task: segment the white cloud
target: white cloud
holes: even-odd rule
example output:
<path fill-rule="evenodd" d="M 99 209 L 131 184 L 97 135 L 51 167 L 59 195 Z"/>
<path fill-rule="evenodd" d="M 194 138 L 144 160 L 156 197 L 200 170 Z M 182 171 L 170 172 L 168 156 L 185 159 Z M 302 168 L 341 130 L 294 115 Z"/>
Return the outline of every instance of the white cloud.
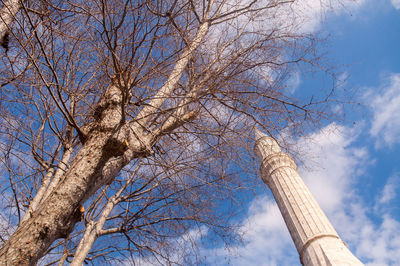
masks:
<path fill-rule="evenodd" d="M 400 10 L 400 0 L 391 0 L 391 4 L 392 4 L 394 8 Z"/>
<path fill-rule="evenodd" d="M 148 266 L 161 265 L 185 265 L 187 260 L 193 255 L 193 250 L 196 250 L 198 248 L 201 237 L 205 235 L 208 231 L 206 227 L 202 226 L 202 227 L 192 229 L 188 231 L 180 237 L 169 240 L 159 247 L 154 249 L 158 252 L 155 252 L 151 255 L 142 257 L 129 257 L 125 259 L 117 258 L 110 263 L 113 265 L 131 266 L 132 265 Z M 196 257 L 193 258 L 195 262 L 189 264 L 196 264 Z"/>
<path fill-rule="evenodd" d="M 294 19 L 298 24 L 302 25 L 301 28 L 303 32 L 313 32 L 319 29 L 325 17 L 331 13 L 338 14 L 344 12 L 342 11 L 348 12 L 355 9 L 360 7 L 364 2 L 364 0 L 358 0 L 354 1 L 348 0 L 343 1 L 331 0 L 308 0 L 304 1 L 295 1 L 293 5 L 293 9 Z"/>
<path fill-rule="evenodd" d="M 299 172 L 302 176 L 305 182 L 323 209 L 329 213 L 333 213 L 342 206 L 343 202 L 347 198 L 350 187 L 354 182 L 358 174 L 356 169 L 363 169 L 360 165 L 365 159 L 367 155 L 365 150 L 357 148 L 348 148 L 358 135 L 356 130 L 343 127 L 332 124 L 322 129 L 320 132 L 312 134 L 305 140 L 300 141 L 300 145 L 308 151 L 308 157 L 303 158 L 306 164 L 299 168 Z"/>
<path fill-rule="evenodd" d="M 347 84 L 350 74 L 346 71 L 344 72 L 339 75 L 338 76 L 335 82 L 336 84 L 335 86 L 338 88 L 344 88 L 348 83 Z"/>
<path fill-rule="evenodd" d="M 315 171 L 309 171 L 304 167 L 300 167 L 300 173 L 319 203 L 329 216 L 334 217 L 333 221 L 334 225 L 345 226 L 352 223 L 353 219 L 344 212 L 345 200 L 349 200 L 350 191 L 357 175 L 357 167 L 364 161 L 367 156 L 366 152 L 359 149 L 349 149 L 348 147 L 357 135 L 355 130 L 349 129 L 332 124 L 319 132 L 311 135 L 307 139 L 313 142 L 302 140 L 298 142 L 314 156 L 305 158 L 306 161 L 313 161 L 307 166 Z M 234 250 L 234 255 L 223 249 L 216 250 L 212 262 L 218 261 L 215 256 L 223 261 L 227 257 L 232 265 L 300 265 L 297 252 L 291 239 L 285 224 L 277 206 L 271 198 L 265 197 L 255 198 L 250 207 L 247 217 L 242 223 L 241 230 L 244 234 L 244 245 L 230 248 Z M 347 224 L 339 224 L 345 220 Z M 206 256 L 210 257 L 211 252 Z"/>
<path fill-rule="evenodd" d="M 400 177 L 398 171 L 389 177 L 386 182 L 379 194 L 375 198 L 374 213 L 384 215 L 389 212 L 398 212 L 398 206 L 396 203 L 400 199 L 399 195 L 400 187 Z"/>
<path fill-rule="evenodd" d="M 297 89 L 300 85 L 301 84 L 301 80 L 300 73 L 299 72 L 295 72 L 291 74 L 287 82 L 287 91 L 291 94 L 293 94 Z"/>
<path fill-rule="evenodd" d="M 292 59 L 290 54 L 286 54 L 287 50 L 285 47 L 291 43 L 301 35 L 313 33 L 319 29 L 326 17 L 333 14 L 337 15 L 346 12 L 350 13 L 358 8 L 363 4 L 365 0 L 307 0 L 285 1 L 274 1 L 263 0 L 255 2 L 252 7 L 256 11 L 235 16 L 228 19 L 211 27 L 207 35 L 206 40 L 201 49 L 205 51 L 209 57 L 210 62 L 215 62 L 215 68 L 227 62 L 239 47 L 244 50 L 248 47 L 252 47 L 254 42 L 269 36 L 270 44 L 272 45 L 270 49 L 254 54 L 253 61 L 268 62 L 275 62 L 268 66 L 260 67 L 260 79 L 264 78 L 266 83 L 273 83 L 277 74 L 275 64 L 280 64 Z M 227 0 L 221 10 L 221 13 L 228 13 L 246 6 L 253 1 L 247 0 Z M 300 80 L 295 75 L 290 81 L 297 85 Z"/>
<path fill-rule="evenodd" d="M 244 244 L 240 246 L 232 246 L 227 249 L 221 248 L 214 250 L 203 250 L 203 254 L 207 259 L 207 263 L 214 265 L 226 265 L 227 261 L 231 265 L 239 266 L 256 265 L 270 266 L 279 265 L 294 265 L 298 264 L 298 256 L 282 217 L 276 204 L 271 198 L 265 196 L 257 198 L 252 202 L 249 209 L 247 218 L 243 222 L 240 230 L 243 235 L 243 240 Z"/>
<path fill-rule="evenodd" d="M 389 178 L 383 189 L 379 199 L 378 200 L 379 203 L 382 204 L 386 204 L 396 198 L 398 190 L 399 190 L 400 186 L 399 178 L 400 178 L 398 174 L 395 174 L 390 177 Z"/>
<path fill-rule="evenodd" d="M 298 143 L 308 150 L 310 155 L 304 158 L 305 162 L 299 169 L 301 175 L 343 240 L 347 243 L 349 248 L 363 261 L 368 265 L 395 265 L 400 259 L 400 237 L 398 233 L 400 229 L 400 223 L 391 216 L 388 211 L 371 215 L 379 215 L 381 222 L 377 222 L 370 217 L 372 207 L 364 203 L 356 188 L 358 182 L 363 182 L 362 175 L 368 165 L 370 160 L 368 151 L 363 148 L 356 148 L 351 146 L 358 136 L 361 130 L 348 128 L 331 124 L 320 131 L 309 136 Z M 297 252 L 291 240 L 285 225 L 277 207 L 273 200 L 267 197 L 259 197 L 252 202 L 247 217 L 242 221 L 241 229 L 244 233 L 244 245 L 229 248 L 234 250 L 233 254 L 221 248 L 213 251 L 203 251 L 214 265 L 225 265 L 224 261 L 228 260 L 232 265 L 300 265 Z M 384 188 L 382 194 L 385 202 L 390 201 L 393 197 L 391 188 Z M 390 187 L 393 182 L 390 178 L 385 187 Z M 215 264 L 215 260 L 221 262 Z"/>
<path fill-rule="evenodd" d="M 248 220 L 243 224 L 242 229 L 244 236 L 245 245 L 238 250 L 239 256 L 235 258 L 235 262 L 234 265 L 255 265 L 262 261 L 262 265 L 282 265 L 284 261 L 296 261 L 297 256 L 290 256 L 290 253 L 285 255 L 288 245 L 290 250 L 294 250 L 294 246 L 292 242 L 289 234 L 286 228 L 282 217 L 276 204 L 270 199 L 265 196 L 254 201 L 250 207 Z"/>
<path fill-rule="evenodd" d="M 312 160 L 314 167 L 300 167 L 299 171 L 311 191 L 342 238 L 347 242 L 350 249 L 363 261 L 368 265 L 394 265 L 399 261 L 400 247 L 398 234 L 400 223 L 390 215 L 390 209 L 381 209 L 371 214 L 371 206 L 367 205 L 363 201 L 357 190 L 357 184 L 363 182 L 362 176 L 371 160 L 368 151 L 364 148 L 356 148 L 352 146 L 362 129 L 352 129 L 332 124 L 308 137 L 312 140 L 309 145 L 303 144 L 314 157 L 305 158 L 305 166 Z M 376 197 L 379 204 L 388 203 L 395 198 L 399 178 L 394 174 L 388 180 L 381 193 Z M 383 217 L 381 223 L 373 222 L 371 216 Z M 309 168 L 314 169 L 316 164 L 317 170 L 310 171 Z"/>
<path fill-rule="evenodd" d="M 363 256 L 363 257 L 369 261 L 365 265 L 397 265 L 400 260 L 400 236 L 398 233 L 400 230 L 400 223 L 388 215 L 384 215 L 382 223 L 378 226 L 374 225 L 367 220 L 361 223 L 361 238 L 358 244 L 357 252 Z"/>
<path fill-rule="evenodd" d="M 377 147 L 381 146 L 382 144 L 391 145 L 396 143 L 400 143 L 400 73 L 389 75 L 387 84 L 373 91 L 378 91 L 381 93 L 374 93 L 370 90 L 365 96 L 372 109 L 373 115 L 372 126 L 370 132 L 371 135 L 377 138 Z"/>
<path fill-rule="evenodd" d="M 368 198 L 375 198 L 377 203 L 370 203 L 372 206 L 363 201 L 357 190 L 357 184 L 363 182 L 362 175 L 370 162 L 370 155 L 366 149 L 352 146 L 362 130 L 332 124 L 313 134 L 299 141 L 299 145 L 308 150 L 308 155 L 304 157 L 304 164 L 299 167 L 299 171 L 313 194 L 339 234 L 353 252 L 358 257 L 367 265 L 373 266 L 382 265 L 395 265 L 400 259 L 400 222 L 393 218 L 388 208 L 380 208 L 374 212 L 374 204 L 387 204 L 397 197 L 395 192 L 398 184 L 398 178 L 396 174 L 392 175 L 388 180 L 379 195 L 368 194 Z M 238 222 L 239 230 L 243 237 L 243 243 L 212 249 L 207 249 L 201 246 L 200 237 L 207 235 L 207 230 L 190 231 L 181 238 L 176 239 L 176 246 L 198 246 L 199 257 L 204 258 L 209 265 L 236 265 L 240 266 L 251 265 L 269 266 L 280 265 L 300 265 L 298 255 L 278 208 L 273 199 L 267 196 L 262 196 L 254 199 L 251 203 L 246 217 Z M 186 255 L 177 247 L 171 257 L 176 263 L 183 263 Z M 149 259 L 140 261 L 146 265 L 153 262 Z"/>

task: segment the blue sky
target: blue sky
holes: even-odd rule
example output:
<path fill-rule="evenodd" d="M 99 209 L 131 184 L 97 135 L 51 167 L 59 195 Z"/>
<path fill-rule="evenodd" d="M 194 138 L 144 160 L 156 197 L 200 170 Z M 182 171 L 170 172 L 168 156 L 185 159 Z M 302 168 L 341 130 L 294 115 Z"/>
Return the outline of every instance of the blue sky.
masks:
<path fill-rule="evenodd" d="M 343 5 L 337 5 L 337 1 L 323 0 L 302 0 L 306 4 L 300 12 L 305 23 L 301 30 L 330 36 L 321 46 L 327 53 L 324 59 L 339 74 L 335 86 L 339 94 L 353 93 L 352 101 L 361 103 L 344 108 L 340 105 L 331 107 L 339 113 L 345 111 L 346 119 L 342 122 L 327 123 L 320 129 L 296 141 L 297 148 L 301 153 L 303 164 L 299 165 L 299 171 L 304 180 L 342 238 L 354 254 L 367 265 L 400 265 L 400 158 L 398 154 L 400 146 L 400 0 L 342 0 Z M 267 188 L 262 188 L 256 197 L 249 202 L 248 208 L 237 222 L 244 239 L 243 245 L 236 245 L 214 248 L 199 247 L 199 253 L 206 261 L 207 265 L 270 266 L 277 265 L 300 265 L 298 255 L 284 222 L 271 194 Z M 325 86 L 331 86 L 326 76 L 321 74 L 307 75 L 294 72 L 289 82 L 291 92 L 298 95 Z M 202 228 L 200 233 L 194 230 L 176 241 L 200 242 L 201 237 L 207 235 L 207 229 Z M 325 3 L 328 9 L 321 8 L 320 3 Z"/>
<path fill-rule="evenodd" d="M 361 104 L 348 106 L 344 110 L 341 105 L 333 105 L 334 110 L 339 113 L 345 111 L 346 117 L 345 121 L 327 123 L 320 129 L 296 141 L 296 146 L 303 162 L 299 167 L 300 174 L 342 238 L 353 253 L 367 265 L 400 265 L 400 158 L 398 154 L 400 146 L 400 0 L 342 0 L 343 6 L 332 0 L 301 0 L 302 4 L 307 3 L 300 10 L 304 24 L 300 31 L 316 33 L 330 37 L 321 44 L 321 49 L 328 53 L 324 58 L 339 76 L 335 86 L 339 95 L 351 92 L 353 96 L 352 100 Z M 207 265 L 269 266 L 280 265 L 300 265 L 298 255 L 284 222 L 269 190 L 264 186 L 248 204 L 248 208 L 235 224 L 243 234 L 243 244 L 222 247 L 198 246 L 199 255 L 205 259 Z M 329 79 L 323 74 L 306 75 L 294 72 L 289 82 L 291 94 L 297 95 L 316 90 L 324 86 L 331 86 Z M 199 230 L 193 230 L 175 241 L 178 246 L 184 243 L 201 243 L 200 239 L 208 234 L 206 227 Z M 184 261 L 185 254 L 177 254 L 175 261 Z M 148 261 L 137 261 L 138 265 L 146 265 Z M 324 3 L 330 8 L 321 8 L 320 3 Z"/>
<path fill-rule="evenodd" d="M 346 108 L 346 120 L 325 125 L 322 130 L 314 132 L 297 142 L 298 147 L 302 152 L 304 164 L 299 167 L 299 172 L 341 236 L 353 252 L 367 265 L 400 265 L 400 158 L 398 154 L 400 146 L 400 0 L 365 0 L 351 3 L 344 2 L 345 6 L 341 6 L 322 12 L 314 7 L 320 1 L 308 1 L 315 10 L 307 13 L 309 21 L 305 27 L 307 31 L 321 32 L 329 37 L 322 48 L 328 52 L 325 59 L 332 65 L 336 66 L 340 82 L 339 93 L 350 91 L 355 93 L 353 100 L 362 104 L 357 108 Z M 239 222 L 244 233 L 244 246 L 201 250 L 202 255 L 213 265 L 300 265 L 297 253 L 276 205 L 269 191 L 266 189 L 250 202 L 248 212 Z M 326 85 L 326 81 L 320 74 L 309 77 L 295 73 L 292 82 L 296 93 Z M 337 106 L 337 111 L 341 112 L 341 106 Z"/>
<path fill-rule="evenodd" d="M 338 94 L 353 93 L 353 101 L 361 104 L 344 108 L 340 105 L 332 105 L 333 110 L 339 113 L 346 112 L 346 120 L 338 122 L 325 123 L 322 128 L 296 141 L 296 146 L 302 158 L 302 164 L 298 166 L 300 174 L 342 238 L 357 257 L 367 265 L 400 265 L 400 90 L 400 0 L 341 0 L 342 4 L 337 4 L 339 0 L 301 0 L 302 7 L 297 6 L 304 22 L 301 31 L 315 33 L 328 37 L 320 46 L 322 52 L 326 52 L 324 59 L 339 74 L 335 85 Z M 256 196 L 247 204 L 248 208 L 235 222 L 243 236 L 243 244 L 212 248 L 199 245 L 199 255 L 205 258 L 207 265 L 269 266 L 280 265 L 300 265 L 297 252 L 271 193 L 266 187 L 260 187 Z M 289 82 L 291 94 L 301 95 L 305 92 L 315 91 L 324 86 L 331 86 L 326 76 L 322 73 L 312 75 L 294 71 Z M 205 227 L 199 231 L 192 231 L 176 241 L 178 245 L 187 241 L 201 243 L 200 239 L 208 233 Z M 176 261 L 180 261 L 182 255 L 176 253 Z M 145 265 L 146 262 L 139 261 L 137 265 Z M 325 3 L 325 8 L 320 7 L 320 3 Z"/>
<path fill-rule="evenodd" d="M 367 265 L 400 265 L 400 158 L 398 154 L 400 146 L 400 0 L 374 0 L 342 1 L 343 5 L 335 5 L 336 1 L 322 0 L 303 0 L 302 3 L 308 3 L 301 11 L 304 21 L 303 31 L 319 33 L 329 37 L 321 46 L 327 53 L 324 59 L 339 74 L 336 84 L 336 89 L 339 94 L 353 93 L 353 102 L 361 103 L 353 108 L 349 106 L 343 110 L 341 105 L 331 107 L 338 112 L 346 111 L 346 119 L 342 122 L 326 123 L 321 130 L 313 132 L 296 142 L 297 148 L 301 152 L 303 164 L 299 166 L 299 171 L 304 180 L 342 238 L 354 254 Z M 248 203 L 248 209 L 237 223 L 243 235 L 243 245 L 226 246 L 212 249 L 199 246 L 199 253 L 206 261 L 207 265 L 269 266 L 278 265 L 300 265 L 298 255 L 284 222 L 269 190 L 264 188 Z M 300 95 L 310 90 L 316 90 L 322 86 L 331 86 L 325 75 L 316 74 L 307 76 L 300 73 L 293 73 L 290 82 L 292 93 Z M 207 229 L 203 228 L 199 231 L 192 231 L 176 241 L 178 245 L 182 241 L 200 242 L 201 237 L 207 235 Z M 331 8 L 326 9 L 320 8 L 320 3 L 328 3 Z M 178 253 L 175 260 L 180 261 Z"/>

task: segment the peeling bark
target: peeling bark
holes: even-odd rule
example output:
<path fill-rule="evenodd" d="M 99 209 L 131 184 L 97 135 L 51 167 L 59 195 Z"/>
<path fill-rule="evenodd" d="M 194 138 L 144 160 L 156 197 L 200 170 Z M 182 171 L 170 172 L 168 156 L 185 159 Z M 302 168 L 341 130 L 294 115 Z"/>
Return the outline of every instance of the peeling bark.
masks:
<path fill-rule="evenodd" d="M 138 166 L 129 179 L 121 189 L 113 196 L 109 199 L 106 205 L 99 218 L 97 222 L 91 221 L 86 225 L 86 229 L 84 234 L 78 246 L 74 255 L 74 259 L 70 265 L 75 266 L 83 265 L 84 262 L 88 254 L 97 238 L 101 235 L 104 225 L 108 217 L 115 206 L 118 202 L 119 197 L 122 193 L 134 179 L 139 168 L 140 164 Z"/>
<path fill-rule="evenodd" d="M 128 131 L 117 131 L 119 138 L 115 136 L 114 128 L 118 127 L 121 120 L 121 113 L 118 107 L 122 99 L 120 91 L 112 85 L 102 100 L 107 101 L 109 106 L 102 116 L 102 120 L 96 123 L 86 142 L 74 158 L 69 169 L 65 173 L 54 191 L 42 202 L 37 210 L 32 213 L 32 217 L 22 222 L 14 234 L 2 248 L 0 252 L 0 265 L 34 265 L 56 239 L 68 236 L 81 217 L 79 208 L 92 193 L 115 177 L 118 172 L 135 156 L 140 154 L 142 147 L 132 147 L 127 154 L 121 155 L 120 151 L 113 149 L 108 149 L 109 143 L 123 137 Z"/>
<path fill-rule="evenodd" d="M 31 217 L 20 224 L 16 231 L 0 251 L 0 265 L 34 265 L 44 255 L 46 251 L 56 239 L 67 237 L 72 231 L 75 225 L 81 218 L 80 206 L 94 193 L 105 184 L 109 184 L 118 174 L 122 168 L 135 158 L 147 156 L 152 154 L 152 146 L 159 136 L 145 129 L 144 125 L 156 114 L 163 103 L 171 94 L 187 65 L 193 52 L 200 44 L 207 32 L 209 25 L 207 21 L 199 25 L 198 30 L 191 43 L 182 53 L 177 60 L 176 64 L 165 84 L 148 104 L 141 111 L 135 120 L 124 124 L 123 106 L 124 102 L 122 90 L 115 85 L 110 86 L 101 99 L 95 109 L 94 117 L 95 121 L 88 127 L 83 145 L 73 159 L 70 166 L 60 178 L 51 193 L 45 196 L 37 210 L 31 213 Z M 176 123 L 177 127 L 181 123 Z"/>
<path fill-rule="evenodd" d="M 31 217 L 33 212 L 37 210 L 40 203 L 42 203 L 51 193 L 58 184 L 66 170 L 69 163 L 70 158 L 72 154 L 72 148 L 67 148 L 64 153 L 62 159 L 59 163 L 56 171 L 53 167 L 48 170 L 36 195 L 30 204 L 28 209 L 23 218 L 22 221 L 23 222 Z M 53 180 L 50 182 L 51 178 Z"/>

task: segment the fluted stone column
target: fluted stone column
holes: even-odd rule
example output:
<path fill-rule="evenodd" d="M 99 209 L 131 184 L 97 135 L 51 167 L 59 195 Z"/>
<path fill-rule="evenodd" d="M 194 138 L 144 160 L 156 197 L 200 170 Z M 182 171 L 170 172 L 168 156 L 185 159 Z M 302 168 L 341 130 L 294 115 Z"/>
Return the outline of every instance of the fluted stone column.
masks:
<path fill-rule="evenodd" d="M 261 175 L 264 182 L 271 190 L 297 249 L 299 253 L 301 263 L 306 266 L 311 265 L 363 265 L 348 249 L 335 230 L 324 213 L 299 175 L 297 171 L 297 167 L 293 159 L 287 154 L 283 153 L 275 140 L 255 129 L 255 151 L 261 162 Z"/>

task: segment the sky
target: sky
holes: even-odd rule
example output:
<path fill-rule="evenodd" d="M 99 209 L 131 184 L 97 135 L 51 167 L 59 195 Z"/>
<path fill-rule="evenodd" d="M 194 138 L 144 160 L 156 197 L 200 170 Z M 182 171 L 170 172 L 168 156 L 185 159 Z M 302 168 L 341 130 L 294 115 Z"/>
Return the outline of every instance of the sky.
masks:
<path fill-rule="evenodd" d="M 336 66 L 339 73 L 337 89 L 354 92 L 354 101 L 360 103 L 359 107 L 345 110 L 340 106 L 335 106 L 338 112 L 346 111 L 346 119 L 342 122 L 333 122 L 299 140 L 297 145 L 303 152 L 303 164 L 299 165 L 299 172 L 333 225 L 352 252 L 366 265 L 400 265 L 400 157 L 398 153 L 400 149 L 400 0 L 364 0 L 331 7 L 321 12 L 320 1 L 306 0 L 310 4 L 302 10 L 307 19 L 303 31 L 325 33 L 328 37 L 323 46 L 327 53 L 326 57 L 330 64 Z M 244 245 L 209 249 L 203 248 L 200 252 L 210 265 L 300 265 L 297 252 L 271 194 L 267 188 L 250 202 L 248 210 L 238 223 L 243 234 Z M 324 85 L 326 81 L 322 76 L 305 77 L 300 73 L 294 73 L 291 82 L 293 93 L 300 93 L 310 88 L 314 89 Z M 192 238 L 200 238 L 201 234 L 193 234 Z"/>
<path fill-rule="evenodd" d="M 305 23 L 301 30 L 305 32 L 318 32 L 328 37 L 323 44 L 329 64 L 337 67 L 339 75 L 336 86 L 339 93 L 354 92 L 354 101 L 361 103 L 355 108 L 348 108 L 344 110 L 342 106 L 333 106 L 337 112 L 346 112 L 346 121 L 327 123 L 320 129 L 297 141 L 298 148 L 302 152 L 302 162 L 299 166 L 299 173 L 347 246 L 365 265 L 400 265 L 400 73 L 400 0 L 344 0 L 339 4 L 333 0 L 302 0 L 303 6 L 296 7 Z M 204 257 L 207 265 L 267 266 L 282 265 L 300 265 L 299 257 L 282 217 L 270 191 L 265 186 L 248 204 L 248 209 L 235 221 L 243 235 L 243 244 L 210 248 L 199 246 L 199 256 Z M 326 79 L 321 75 L 307 76 L 299 72 L 294 72 L 290 81 L 291 93 L 299 95 L 308 90 L 314 90 L 326 85 Z M 197 242 L 207 233 L 207 228 L 201 230 L 190 232 L 177 241 Z M 320 2 L 328 3 L 321 8 Z"/>
<path fill-rule="evenodd" d="M 400 157 L 398 153 L 400 149 L 400 0 L 343 0 L 340 4 L 332 0 L 303 0 L 301 6 L 296 7 L 298 18 L 304 21 L 301 31 L 328 36 L 322 45 L 326 54 L 325 58 L 338 74 L 335 86 L 338 94 L 344 94 L 351 92 L 355 103 L 351 108 L 339 105 L 331 107 L 337 112 L 346 114 L 345 121 L 326 123 L 323 127 L 295 141 L 303 160 L 299 166 L 299 173 L 347 246 L 365 265 L 400 265 Z M 200 244 L 198 248 L 199 256 L 203 257 L 206 265 L 269 266 L 300 265 L 299 257 L 282 217 L 269 189 L 265 187 L 249 202 L 246 212 L 235 222 L 243 236 L 243 244 L 208 248 Z M 299 72 L 294 72 L 289 80 L 290 88 L 289 93 L 300 95 L 324 86 L 329 86 L 326 76 L 317 74 L 309 76 Z M 208 234 L 206 227 L 198 231 L 191 231 L 176 241 L 178 244 L 182 241 L 198 243 Z M 176 261 L 183 259 L 176 254 Z"/>

